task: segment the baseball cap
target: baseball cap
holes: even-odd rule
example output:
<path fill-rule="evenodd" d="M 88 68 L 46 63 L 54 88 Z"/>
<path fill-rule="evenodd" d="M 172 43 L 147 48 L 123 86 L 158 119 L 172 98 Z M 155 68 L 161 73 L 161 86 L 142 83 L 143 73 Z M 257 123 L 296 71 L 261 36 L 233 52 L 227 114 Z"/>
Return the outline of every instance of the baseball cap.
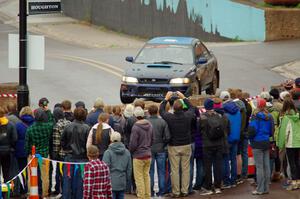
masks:
<path fill-rule="evenodd" d="M 44 97 L 40 99 L 39 102 L 39 106 L 47 106 L 49 104 L 49 100 L 45 97 Z"/>
<path fill-rule="evenodd" d="M 111 133 L 110 138 L 111 142 L 120 142 L 121 140 L 121 136 L 119 132 L 114 131 L 114 132 Z"/>

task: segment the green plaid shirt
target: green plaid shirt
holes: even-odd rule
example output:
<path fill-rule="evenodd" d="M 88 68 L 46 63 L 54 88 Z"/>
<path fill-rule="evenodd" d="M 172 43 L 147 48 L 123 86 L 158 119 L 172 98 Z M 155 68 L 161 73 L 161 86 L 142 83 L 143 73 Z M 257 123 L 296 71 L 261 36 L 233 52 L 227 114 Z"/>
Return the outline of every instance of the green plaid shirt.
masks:
<path fill-rule="evenodd" d="M 49 149 L 50 137 L 52 135 L 53 127 L 53 123 L 51 122 L 34 122 L 33 126 L 28 127 L 25 138 L 25 149 L 27 153 L 27 154 L 31 154 L 31 150 L 32 146 L 36 146 L 36 153 L 38 153 L 43 157 L 48 157 L 49 153 Z"/>

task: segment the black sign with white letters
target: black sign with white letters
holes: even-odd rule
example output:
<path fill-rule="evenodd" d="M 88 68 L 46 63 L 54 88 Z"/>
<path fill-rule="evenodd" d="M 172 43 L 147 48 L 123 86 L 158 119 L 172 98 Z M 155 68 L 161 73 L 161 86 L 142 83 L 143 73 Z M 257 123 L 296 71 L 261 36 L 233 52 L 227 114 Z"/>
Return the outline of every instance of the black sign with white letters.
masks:
<path fill-rule="evenodd" d="M 42 14 L 47 14 L 61 12 L 61 2 L 59 1 L 55 2 L 29 2 L 28 5 L 29 15 Z"/>

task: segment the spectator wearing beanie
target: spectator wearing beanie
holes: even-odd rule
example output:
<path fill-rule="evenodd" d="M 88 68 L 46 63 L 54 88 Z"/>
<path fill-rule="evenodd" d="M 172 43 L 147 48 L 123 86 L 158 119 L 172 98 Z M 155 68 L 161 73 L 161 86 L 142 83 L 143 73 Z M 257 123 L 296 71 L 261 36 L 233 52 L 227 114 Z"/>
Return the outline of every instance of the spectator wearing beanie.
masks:
<path fill-rule="evenodd" d="M 121 137 L 120 133 L 116 132 L 112 132 L 110 137 L 111 139 L 111 143 L 108 148 L 105 152 L 103 157 L 103 161 L 107 164 L 110 170 L 113 198 L 116 199 L 124 199 L 124 196 L 127 184 L 127 179 L 131 179 L 132 169 L 132 164 L 130 152 L 126 149 L 124 144 L 121 141 Z"/>
<path fill-rule="evenodd" d="M 226 125 L 224 117 L 220 114 L 214 111 L 213 106 L 214 108 L 214 101 L 209 98 L 205 100 L 204 105 L 206 112 L 200 115 L 200 131 L 202 136 L 203 146 L 203 155 L 204 169 L 205 177 L 203 187 L 204 188 L 200 193 L 200 195 L 209 195 L 213 194 L 213 186 L 216 193 L 219 194 L 221 193 L 222 169 L 222 162 L 223 148 L 225 136 L 225 125 Z M 210 138 L 209 134 L 211 133 L 211 129 L 210 123 L 218 120 L 222 122 L 222 135 L 219 135 L 219 137 L 214 139 Z M 214 174 L 214 183 L 212 183 L 212 173 Z M 214 172 L 211 171 L 214 167 Z"/>
<path fill-rule="evenodd" d="M 254 159 L 256 164 L 256 171 L 257 185 L 256 189 L 251 194 L 256 195 L 269 194 L 270 174 L 270 156 L 269 152 L 270 142 L 270 138 L 273 134 L 274 126 L 272 115 L 266 110 L 266 101 L 261 98 L 257 98 L 257 109 L 252 117 L 251 121 L 249 125 L 249 131 L 254 132 L 250 137 L 251 146 L 253 150 Z"/>
<path fill-rule="evenodd" d="M 133 125 L 132 130 L 131 137 L 130 135 L 129 149 L 133 157 L 133 167 L 135 183 L 136 183 L 137 197 L 141 199 L 151 199 L 150 182 L 150 178 L 149 171 L 150 173 L 151 155 L 151 148 L 153 141 L 153 130 L 152 126 L 150 122 L 144 119 L 144 110 L 140 107 L 136 107 L 134 110 L 134 114 L 138 121 Z"/>

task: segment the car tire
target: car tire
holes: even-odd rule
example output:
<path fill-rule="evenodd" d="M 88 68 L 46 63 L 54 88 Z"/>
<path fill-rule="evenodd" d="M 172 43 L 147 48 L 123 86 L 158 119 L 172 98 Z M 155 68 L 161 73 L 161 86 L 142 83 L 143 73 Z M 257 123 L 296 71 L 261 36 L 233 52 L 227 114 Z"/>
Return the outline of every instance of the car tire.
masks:
<path fill-rule="evenodd" d="M 201 94 L 201 88 L 200 84 L 198 80 L 195 80 L 195 81 L 191 83 L 190 87 L 188 89 L 187 96 L 190 96 L 197 95 Z"/>
<path fill-rule="evenodd" d="M 216 72 L 215 71 L 211 84 L 210 82 L 210 86 L 206 89 L 206 94 L 210 95 L 214 95 L 216 92 L 218 88 L 218 82 L 219 80 Z"/>

